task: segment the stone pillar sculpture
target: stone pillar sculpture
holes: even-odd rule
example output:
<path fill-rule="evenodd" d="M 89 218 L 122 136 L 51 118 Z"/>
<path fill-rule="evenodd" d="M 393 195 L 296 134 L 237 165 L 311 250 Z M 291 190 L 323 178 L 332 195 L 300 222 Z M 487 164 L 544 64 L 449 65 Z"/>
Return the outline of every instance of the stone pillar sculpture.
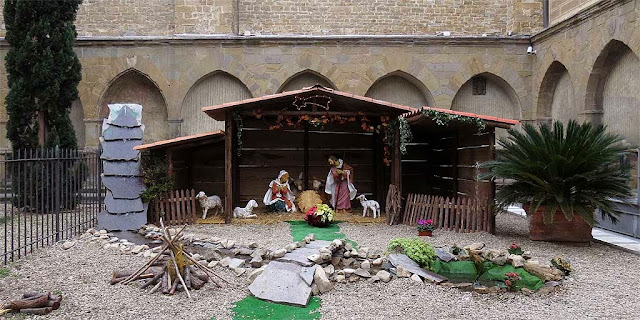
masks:
<path fill-rule="evenodd" d="M 142 106 L 137 104 L 109 104 L 110 116 L 103 121 L 102 134 L 100 141 L 102 148 L 101 158 L 103 165 L 102 181 L 107 190 L 106 196 L 104 200 L 105 208 L 98 214 L 98 227 L 108 230 L 136 230 L 147 223 L 147 212 L 148 204 L 142 202 L 141 193 L 146 189 L 141 176 L 140 151 L 132 149 L 136 146 L 142 144 L 144 128 L 141 122 Z"/>

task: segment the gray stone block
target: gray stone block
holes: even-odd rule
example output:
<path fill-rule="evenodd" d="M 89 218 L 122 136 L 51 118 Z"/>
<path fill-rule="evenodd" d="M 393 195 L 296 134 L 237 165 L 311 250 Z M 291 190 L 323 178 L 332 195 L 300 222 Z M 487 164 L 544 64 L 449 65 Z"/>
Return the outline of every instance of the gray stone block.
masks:
<path fill-rule="evenodd" d="M 430 271 L 424 269 L 420 267 L 417 263 L 407 256 L 403 254 L 389 254 L 389 261 L 392 265 L 396 267 L 401 266 L 405 269 L 409 270 L 411 273 L 416 274 L 425 279 L 435 283 L 440 283 L 447 280 L 447 278 Z"/>
<path fill-rule="evenodd" d="M 139 156 L 140 152 L 139 150 L 133 150 L 134 147 L 142 144 L 142 140 L 117 140 L 113 141 L 101 141 L 102 149 L 102 153 L 100 157 L 103 160 L 137 160 Z"/>
<path fill-rule="evenodd" d="M 98 219 L 98 228 L 107 230 L 112 231 L 118 230 L 122 231 L 131 230 L 138 230 L 139 228 L 147 223 L 147 211 L 117 215 L 111 214 L 103 210 L 104 211 L 99 212 L 97 219 Z"/>
<path fill-rule="evenodd" d="M 146 188 L 141 179 L 137 177 L 127 177 L 107 176 L 103 176 L 102 181 L 104 185 L 108 190 L 112 192 L 115 199 L 136 199 L 140 197 L 140 195 Z"/>
<path fill-rule="evenodd" d="M 110 126 L 103 131 L 103 139 L 109 141 L 113 140 L 136 139 L 141 140 L 143 137 L 143 131 L 141 127 L 133 127 L 133 128 L 113 126 L 109 125 Z"/>
<path fill-rule="evenodd" d="M 142 176 L 142 172 L 140 162 L 136 161 L 103 161 L 103 172 L 105 176 Z"/>
<path fill-rule="evenodd" d="M 311 295 L 311 288 L 300 276 L 300 272 L 302 267 L 296 264 L 276 261 L 272 261 L 267 266 L 263 272 L 257 277 L 249 287 L 250 292 L 257 298 L 278 303 L 282 303 L 300 306 L 307 306 Z"/>
<path fill-rule="evenodd" d="M 144 206 L 140 198 L 134 199 L 114 199 L 113 194 L 108 190 L 104 201 L 107 211 L 112 214 L 122 214 L 132 212 L 141 212 L 145 210 Z"/>
<path fill-rule="evenodd" d="M 141 125 L 137 120 L 135 112 L 127 106 L 123 106 L 118 113 L 118 114 L 112 121 L 108 122 L 109 124 L 121 127 L 137 127 Z"/>

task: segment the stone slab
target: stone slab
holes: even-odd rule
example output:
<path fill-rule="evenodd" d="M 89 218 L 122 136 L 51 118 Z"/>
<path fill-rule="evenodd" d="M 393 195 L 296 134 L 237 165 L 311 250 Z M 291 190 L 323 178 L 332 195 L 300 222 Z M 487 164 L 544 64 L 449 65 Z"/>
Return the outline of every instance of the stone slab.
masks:
<path fill-rule="evenodd" d="M 447 280 L 447 278 L 430 271 L 426 270 L 422 268 L 414 261 L 407 256 L 403 254 L 389 254 L 389 262 L 396 267 L 401 266 L 406 269 L 410 271 L 411 273 L 416 274 L 425 279 L 435 283 L 440 283 Z"/>
<path fill-rule="evenodd" d="M 143 131 L 142 127 L 133 127 L 131 128 L 108 125 L 103 131 L 103 139 L 107 141 L 118 140 L 135 140 L 133 139 L 141 140 L 143 137 Z"/>
<path fill-rule="evenodd" d="M 268 264 L 264 270 L 249 286 L 250 291 L 256 298 L 278 303 L 282 303 L 300 306 L 307 306 L 311 295 L 311 288 L 300 276 L 301 266 L 293 263 L 273 261 Z"/>
<path fill-rule="evenodd" d="M 303 280 L 306 283 L 310 286 L 312 285 L 314 277 L 315 269 L 320 266 L 315 265 L 317 266 L 307 267 L 302 267 L 299 275 Z"/>
<path fill-rule="evenodd" d="M 244 266 L 245 262 L 245 260 L 244 259 L 232 258 L 229 262 L 229 268 L 239 268 Z"/>
<path fill-rule="evenodd" d="M 134 147 L 142 144 L 142 140 L 116 140 L 112 141 L 101 141 L 102 149 L 102 153 L 99 159 L 106 160 L 137 160 L 139 156 L 140 152 L 139 150 L 133 150 Z"/>
<path fill-rule="evenodd" d="M 110 104 L 109 107 L 110 111 L 110 115 L 106 121 L 108 124 L 123 127 L 136 127 L 141 126 L 141 114 L 142 108 L 140 105 L 132 104 Z"/>
<path fill-rule="evenodd" d="M 140 162 L 136 161 L 102 161 L 103 165 L 103 171 L 104 175 L 109 176 L 142 176 L 142 172 Z"/>
<path fill-rule="evenodd" d="M 140 197 L 140 195 L 146 188 L 142 181 L 142 179 L 137 177 L 125 177 L 107 176 L 103 176 L 102 179 L 104 186 L 112 192 L 115 199 L 136 199 Z"/>
<path fill-rule="evenodd" d="M 141 198 L 133 199 L 114 199 L 113 194 L 108 190 L 104 200 L 107 211 L 112 214 L 122 214 L 130 212 L 140 212 L 144 211 L 144 206 Z"/>
<path fill-rule="evenodd" d="M 104 229 L 109 231 L 113 231 L 117 230 L 124 231 L 132 230 L 137 231 L 141 227 L 147 223 L 147 219 L 146 204 L 145 205 L 145 211 L 141 212 L 124 214 L 118 215 L 111 214 L 103 210 L 99 212 L 97 217 L 99 229 Z"/>
<path fill-rule="evenodd" d="M 312 249 L 305 247 L 299 248 L 288 253 L 283 257 L 277 260 L 283 262 L 292 262 L 304 267 L 310 267 L 314 265 L 314 263 L 306 258 L 313 254 L 317 254 L 319 249 Z"/>
<path fill-rule="evenodd" d="M 331 241 L 320 240 L 317 240 L 313 241 L 308 244 L 306 244 L 304 248 L 314 249 L 318 249 L 326 247 L 330 244 L 331 244 Z"/>

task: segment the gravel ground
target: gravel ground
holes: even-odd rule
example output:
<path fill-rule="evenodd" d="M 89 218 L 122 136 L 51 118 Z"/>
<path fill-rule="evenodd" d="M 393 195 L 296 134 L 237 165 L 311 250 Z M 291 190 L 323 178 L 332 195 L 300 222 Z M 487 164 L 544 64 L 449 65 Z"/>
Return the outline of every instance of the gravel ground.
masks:
<path fill-rule="evenodd" d="M 531 250 L 535 259 L 546 261 L 558 253 L 571 258 L 576 269 L 573 279 L 564 285 L 560 291 L 547 295 L 526 296 L 522 294 L 481 295 L 431 285 L 423 286 L 406 279 L 394 280 L 387 284 L 362 282 L 336 285 L 336 289 L 321 296 L 323 301 L 321 310 L 324 319 L 396 319 L 419 318 L 453 319 L 470 317 L 488 319 L 516 318 L 523 319 L 561 318 L 568 319 L 602 318 L 613 319 L 632 319 L 640 313 L 636 290 L 640 287 L 640 277 L 637 273 L 640 257 L 598 244 L 581 247 L 535 242 L 527 240 L 527 221 L 519 217 L 502 215 L 497 218 L 499 235 L 493 236 L 485 233 L 463 234 L 437 231 L 431 241 L 436 245 L 455 243 L 462 245 L 480 241 L 491 247 L 505 248 L 514 240 L 526 250 Z M 237 278 L 228 270 L 216 266 L 216 272 L 231 283 L 220 290 L 209 284 L 199 291 L 194 292 L 195 301 L 189 301 L 183 292 L 172 297 L 159 294 L 149 295 L 135 286 L 107 285 L 113 270 L 135 269 L 147 260 L 141 257 L 120 254 L 115 251 L 102 249 L 98 244 L 80 242 L 67 251 L 55 246 L 35 253 L 11 267 L 13 275 L 0 280 L 0 300 L 15 298 L 24 291 L 37 290 L 61 291 L 64 297 L 61 309 L 40 319 L 205 319 L 230 319 L 232 304 L 248 295 L 246 277 Z M 270 225 L 197 225 L 189 227 L 189 231 L 201 235 L 233 239 L 239 242 L 257 241 L 262 247 L 280 247 L 290 242 L 289 227 L 285 224 Z M 385 249 L 388 240 L 395 237 L 412 237 L 417 233 L 413 227 L 358 224 L 343 223 L 341 228 L 348 238 L 371 248 Z"/>
<path fill-rule="evenodd" d="M 637 294 L 640 287 L 639 256 L 598 244 L 579 246 L 528 241 L 528 224 L 525 218 L 505 214 L 497 217 L 497 236 L 485 233 L 459 234 L 452 232 L 435 231 L 435 237 L 428 240 L 435 245 L 447 245 L 454 243 L 465 245 L 475 242 L 483 242 L 492 248 L 505 248 L 514 240 L 526 250 L 531 250 L 534 260 L 547 261 L 558 254 L 570 258 L 576 271 L 562 289 L 552 294 L 527 296 L 523 294 L 480 295 L 434 286 L 422 287 L 405 279 L 393 281 L 386 285 L 362 283 L 338 286 L 337 290 L 323 296 L 322 312 L 326 319 L 342 319 L 370 317 L 396 319 L 429 315 L 429 318 L 450 319 L 469 317 L 484 319 L 516 318 L 523 319 L 637 319 L 640 312 L 640 306 Z M 344 234 L 361 245 L 384 250 L 389 239 L 397 237 L 413 237 L 417 234 L 414 227 L 346 224 L 341 226 Z"/>

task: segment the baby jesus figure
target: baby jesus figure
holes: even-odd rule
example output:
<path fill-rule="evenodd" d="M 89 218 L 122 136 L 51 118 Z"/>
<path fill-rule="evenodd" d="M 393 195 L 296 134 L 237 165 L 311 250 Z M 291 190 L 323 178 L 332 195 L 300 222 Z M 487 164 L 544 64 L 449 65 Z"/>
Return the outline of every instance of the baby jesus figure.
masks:
<path fill-rule="evenodd" d="M 325 192 L 331 196 L 330 202 L 335 210 L 345 213 L 351 211 L 351 201 L 357 196 L 357 191 L 353 183 L 353 170 L 351 167 L 344 163 L 344 161 L 333 156 L 330 156 L 328 161 L 331 167 L 327 177 L 325 188 Z"/>
<path fill-rule="evenodd" d="M 268 189 L 263 200 L 264 203 L 271 212 L 292 212 L 296 210 L 294 202 L 295 198 L 292 193 L 288 182 L 289 178 L 288 172 L 284 170 L 281 170 L 277 179 L 271 181 Z"/>

